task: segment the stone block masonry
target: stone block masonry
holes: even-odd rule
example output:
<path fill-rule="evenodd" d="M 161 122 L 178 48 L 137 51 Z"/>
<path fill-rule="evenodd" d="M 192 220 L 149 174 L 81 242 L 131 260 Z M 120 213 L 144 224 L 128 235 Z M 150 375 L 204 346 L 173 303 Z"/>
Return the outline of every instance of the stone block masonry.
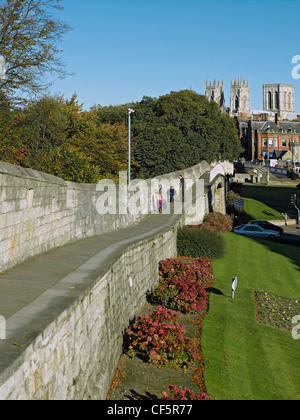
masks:
<path fill-rule="evenodd" d="M 28 399 L 41 400 L 105 399 L 113 378 L 122 349 L 124 331 L 131 319 L 138 314 L 145 301 L 146 292 L 158 284 L 158 262 L 165 258 L 176 257 L 176 234 L 178 225 L 187 223 L 187 215 L 156 215 L 158 223 L 146 214 L 138 219 L 131 213 L 120 215 L 105 214 L 100 216 L 97 212 L 95 203 L 99 194 L 95 185 L 84 185 L 68 182 L 50 175 L 0 162 L 0 271 L 5 271 L 23 262 L 27 263 L 30 257 L 63 246 L 81 247 L 81 239 L 85 240 L 85 246 L 94 247 L 94 241 L 103 240 L 102 248 L 66 275 L 42 289 L 43 284 L 48 280 L 47 263 L 45 272 L 37 272 L 36 288 L 42 287 L 30 301 L 9 314 L 6 320 L 5 339 L 0 340 L 0 400 Z M 214 188 L 220 189 L 219 172 L 223 177 L 222 171 L 212 172 L 213 167 L 204 162 L 182 172 L 160 176 L 169 179 L 178 179 L 179 173 L 186 179 L 197 179 L 210 172 L 218 180 Z M 201 218 L 215 202 L 212 185 L 201 201 L 201 209 L 196 216 Z M 24 291 L 34 283 L 17 277 L 16 282 L 23 283 Z M 57 265 L 50 254 L 48 268 Z M 7 302 L 2 296 L 0 277 L 0 305 Z M 15 294 L 22 300 L 20 288 L 16 287 Z"/>
<path fill-rule="evenodd" d="M 119 228 L 125 227 L 134 222 L 130 214 L 120 219 L 115 215 L 109 215 L 99 218 L 95 205 L 97 194 L 95 185 L 70 183 L 54 176 L 0 162 L 0 269 L 3 271 L 15 265 L 32 256 L 37 255 L 64 244 Z"/>
<path fill-rule="evenodd" d="M 4 271 L 29 258 L 70 242 L 116 230 L 130 226 L 148 214 L 137 216 L 129 212 L 125 214 L 111 214 L 99 215 L 96 206 L 97 200 L 101 193 L 97 190 L 97 186 L 93 184 L 79 184 L 65 181 L 55 176 L 10 164 L 0 161 L 0 271 Z M 199 178 L 206 172 L 211 170 L 211 166 L 203 162 L 193 167 L 170 174 L 162 175 L 160 179 L 173 180 L 178 180 L 178 175 L 182 174 L 186 180 L 194 180 Z M 149 194 L 147 206 L 151 208 L 151 198 Z M 147 185 L 150 186 L 151 180 L 147 180 Z"/>
<path fill-rule="evenodd" d="M 106 399 L 122 349 L 124 330 L 144 304 L 147 290 L 156 287 L 158 283 L 158 261 L 165 258 L 176 257 L 176 225 L 172 220 L 162 227 L 160 233 L 155 232 L 120 242 L 101 251 L 53 287 L 46 291 L 28 306 L 12 316 L 7 321 L 7 339 L 0 341 L 0 400 L 43 400 Z M 12 345 L 15 339 L 22 347 Z"/>

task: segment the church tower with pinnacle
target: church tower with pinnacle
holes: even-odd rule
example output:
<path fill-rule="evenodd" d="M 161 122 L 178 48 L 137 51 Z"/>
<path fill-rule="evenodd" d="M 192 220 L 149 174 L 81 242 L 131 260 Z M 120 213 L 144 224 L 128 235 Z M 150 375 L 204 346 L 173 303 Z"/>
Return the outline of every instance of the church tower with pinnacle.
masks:
<path fill-rule="evenodd" d="M 230 109 L 230 115 L 232 116 L 236 115 L 240 113 L 247 114 L 251 113 L 250 97 L 249 84 L 249 80 L 245 81 L 240 78 L 237 81 L 235 78 L 234 83 L 231 78 L 231 86 Z"/>
<path fill-rule="evenodd" d="M 214 101 L 221 107 L 223 106 L 225 102 L 224 95 L 224 83 L 220 84 L 220 81 L 216 82 L 216 79 L 214 79 L 213 83 L 210 81 L 209 85 L 207 79 L 206 82 L 206 89 L 205 94 L 207 98 L 210 102 L 212 100 Z"/>

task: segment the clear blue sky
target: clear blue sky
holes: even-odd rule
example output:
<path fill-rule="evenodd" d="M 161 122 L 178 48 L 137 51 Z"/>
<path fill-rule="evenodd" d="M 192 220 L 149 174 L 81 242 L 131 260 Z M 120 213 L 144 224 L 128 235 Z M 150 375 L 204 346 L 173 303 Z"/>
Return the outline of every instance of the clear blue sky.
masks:
<path fill-rule="evenodd" d="M 67 99 L 76 92 L 79 100 L 87 110 L 94 104 L 106 105 L 140 101 L 144 95 L 153 97 L 157 97 L 171 92 L 190 88 L 198 93 L 205 94 L 205 81 L 216 78 L 224 81 L 226 106 L 229 106 L 231 78 L 249 78 L 251 105 L 252 109 L 263 109 L 262 88 L 263 83 L 286 83 L 295 85 L 296 111 L 300 113 L 300 79 L 292 79 L 292 57 L 300 54 L 300 38 L 299 31 L 300 1 L 253 1 L 151 0 L 61 0 L 65 10 L 58 15 L 73 28 L 65 37 L 60 46 L 63 50 L 63 59 L 69 71 L 76 74 L 63 80 L 56 80 L 51 92 L 64 94 Z"/>

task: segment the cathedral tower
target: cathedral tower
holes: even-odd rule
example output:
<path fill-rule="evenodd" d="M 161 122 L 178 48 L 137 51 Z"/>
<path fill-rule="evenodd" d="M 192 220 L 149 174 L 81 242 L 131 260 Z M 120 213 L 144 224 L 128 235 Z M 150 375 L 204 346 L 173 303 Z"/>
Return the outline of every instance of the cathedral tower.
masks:
<path fill-rule="evenodd" d="M 251 110 L 250 100 L 249 83 L 249 79 L 247 82 L 241 78 L 237 79 L 239 80 L 234 79 L 234 84 L 231 78 L 231 87 L 230 110 L 230 115 L 233 116 L 240 113 L 246 114 L 250 114 Z"/>
<path fill-rule="evenodd" d="M 221 107 L 223 106 L 225 102 L 224 95 L 224 83 L 220 84 L 219 80 L 216 84 L 216 79 L 214 79 L 213 83 L 210 81 L 209 85 L 206 79 L 206 89 L 205 94 L 209 101 L 213 100 L 214 101 Z"/>
<path fill-rule="evenodd" d="M 294 86 L 280 83 L 278 84 L 263 84 L 263 106 L 264 110 L 274 112 L 279 114 L 281 118 L 286 118 L 289 113 L 295 113 L 295 99 Z"/>

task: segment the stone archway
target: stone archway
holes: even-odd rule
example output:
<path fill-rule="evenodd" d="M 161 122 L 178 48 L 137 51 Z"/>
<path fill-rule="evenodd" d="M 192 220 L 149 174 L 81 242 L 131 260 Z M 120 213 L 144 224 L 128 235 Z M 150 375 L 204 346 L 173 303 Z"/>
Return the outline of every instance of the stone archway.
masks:
<path fill-rule="evenodd" d="M 224 183 L 218 181 L 216 185 L 216 187 L 214 197 L 214 210 L 215 212 L 219 212 L 224 214 L 226 212 L 225 203 L 225 198 Z"/>

